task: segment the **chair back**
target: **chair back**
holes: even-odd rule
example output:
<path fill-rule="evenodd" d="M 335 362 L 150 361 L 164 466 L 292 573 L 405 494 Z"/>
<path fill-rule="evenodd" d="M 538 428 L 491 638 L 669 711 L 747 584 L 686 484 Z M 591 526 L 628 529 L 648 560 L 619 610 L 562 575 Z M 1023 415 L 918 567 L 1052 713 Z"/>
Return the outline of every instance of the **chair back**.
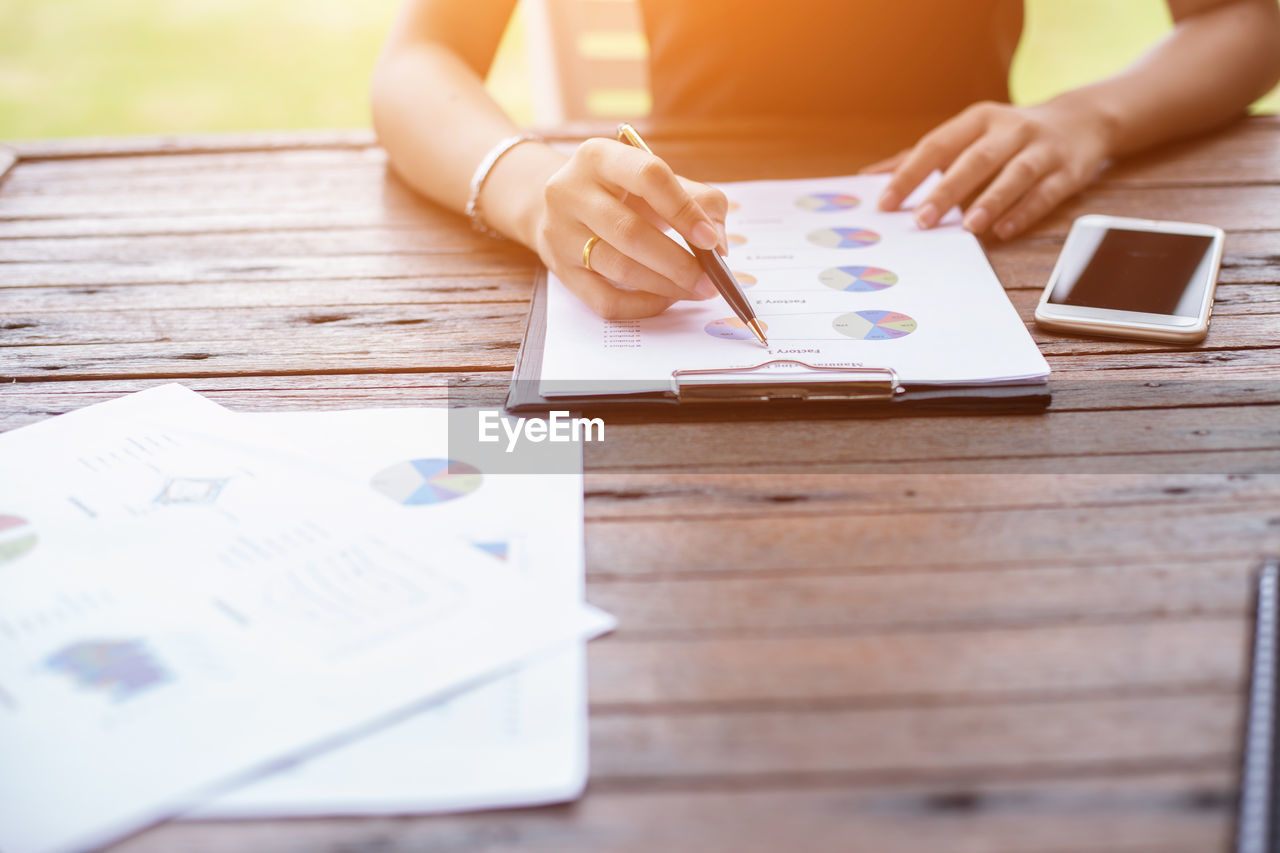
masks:
<path fill-rule="evenodd" d="M 528 36 L 528 51 L 531 63 L 535 119 L 539 125 L 553 125 L 569 121 L 596 118 L 630 118 L 647 114 L 650 104 L 647 71 L 647 48 L 636 0 L 522 0 Z"/>

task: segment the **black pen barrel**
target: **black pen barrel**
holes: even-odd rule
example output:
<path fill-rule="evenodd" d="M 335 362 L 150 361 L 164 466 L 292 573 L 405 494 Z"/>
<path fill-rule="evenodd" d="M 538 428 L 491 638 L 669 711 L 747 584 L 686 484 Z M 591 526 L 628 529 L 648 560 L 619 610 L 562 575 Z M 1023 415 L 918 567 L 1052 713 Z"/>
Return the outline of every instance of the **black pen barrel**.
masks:
<path fill-rule="evenodd" d="M 744 321 L 755 318 L 754 312 L 723 260 L 714 250 L 693 249 L 694 253 L 712 281 L 738 317 Z"/>

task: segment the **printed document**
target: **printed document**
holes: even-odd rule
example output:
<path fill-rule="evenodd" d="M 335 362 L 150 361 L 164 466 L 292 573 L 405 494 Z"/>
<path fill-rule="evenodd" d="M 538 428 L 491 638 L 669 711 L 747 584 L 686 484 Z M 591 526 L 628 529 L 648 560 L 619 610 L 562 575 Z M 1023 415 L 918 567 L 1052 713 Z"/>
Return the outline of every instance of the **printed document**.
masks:
<path fill-rule="evenodd" d="M 727 262 L 766 329 L 769 347 L 762 347 L 720 296 L 703 302 L 681 301 L 654 318 L 613 322 L 600 319 L 551 274 L 548 280 L 546 341 L 539 392 L 545 397 L 671 390 L 673 371 L 751 367 L 771 360 L 793 360 L 817 367 L 893 368 L 903 384 L 975 385 L 1042 382 L 1050 370 L 995 276 L 976 238 L 961 228 L 957 210 L 928 232 L 917 228 L 908 209 L 881 213 L 875 204 L 889 176 L 870 176 L 720 184 L 729 199 Z M 918 200 L 932 181 L 913 194 Z"/>
<path fill-rule="evenodd" d="M 311 459 L 264 447 L 228 413 L 179 386 L 164 386 L 0 435 L 0 851 L 39 853 L 96 847 L 323 748 L 332 748 L 413 714 L 444 698 L 609 627 L 608 618 L 539 588 L 510 564 L 432 526 L 410 529 L 388 522 L 376 493 L 350 488 L 347 479 Z"/>
<path fill-rule="evenodd" d="M 412 813 L 542 804 L 577 798 L 586 782 L 587 760 L 585 650 L 580 642 L 532 662 L 516 673 L 497 679 L 398 724 L 237 789 L 193 813 L 194 817 L 329 814 Z M 398 526 L 450 531 L 502 561 L 566 608 L 578 605 L 583 595 L 582 475 L 580 451 L 573 470 L 533 474 L 484 472 L 482 461 L 450 457 L 446 409 L 397 409 L 241 415 L 260 434 L 265 433 L 341 470 L 355 487 L 377 492 L 380 511 Z M 453 462 L 452 474 L 440 464 L 447 460 Z M 424 480 L 422 471 L 440 471 Z"/>

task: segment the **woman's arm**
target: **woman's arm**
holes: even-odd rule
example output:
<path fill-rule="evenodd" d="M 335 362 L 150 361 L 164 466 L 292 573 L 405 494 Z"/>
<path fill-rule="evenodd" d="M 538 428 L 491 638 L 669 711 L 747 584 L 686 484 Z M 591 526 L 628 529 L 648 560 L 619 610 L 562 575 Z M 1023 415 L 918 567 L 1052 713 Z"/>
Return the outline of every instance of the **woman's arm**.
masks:
<path fill-rule="evenodd" d="M 661 233 L 668 223 L 693 245 L 710 249 L 720 244 L 727 204 L 722 193 L 676 176 L 662 160 L 612 140 L 591 140 L 570 157 L 536 141 L 519 144 L 500 158 L 484 184 L 480 201 L 488 225 L 537 252 L 544 263 L 599 315 L 612 318 L 644 316 L 660 312 L 676 300 L 709 298 L 717 293 L 691 254 Z M 416 190 L 445 206 L 461 211 L 469 198 L 471 176 L 486 154 L 498 143 L 518 131 L 484 89 L 483 82 L 515 0 L 407 0 L 381 55 L 371 84 L 374 126 L 397 171 Z M 602 238 L 590 255 L 594 272 L 582 266 L 582 247 L 593 234 Z"/>
<path fill-rule="evenodd" d="M 991 229 L 1002 240 L 1015 236 L 1093 180 L 1108 161 L 1166 141 L 1204 131 L 1233 120 L 1280 79 L 1280 8 L 1274 0 L 1167 0 L 1176 25 L 1172 33 L 1126 71 L 1028 108 L 989 103 L 975 105 L 927 134 L 910 150 L 869 170 L 895 172 L 879 203 L 884 210 L 896 209 L 932 170 L 944 169 L 944 177 L 914 212 L 920 227 L 932 227 L 948 209 L 977 194 L 965 213 L 964 226 L 977 234 Z"/>

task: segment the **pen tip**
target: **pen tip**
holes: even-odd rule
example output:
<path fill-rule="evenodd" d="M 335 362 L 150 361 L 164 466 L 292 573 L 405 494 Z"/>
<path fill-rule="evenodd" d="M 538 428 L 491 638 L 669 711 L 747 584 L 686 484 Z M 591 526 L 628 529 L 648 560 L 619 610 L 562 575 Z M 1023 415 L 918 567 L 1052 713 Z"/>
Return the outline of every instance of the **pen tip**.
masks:
<path fill-rule="evenodd" d="M 753 318 L 747 321 L 749 327 L 761 344 L 767 346 L 768 343 L 761 325 L 758 320 Z"/>

